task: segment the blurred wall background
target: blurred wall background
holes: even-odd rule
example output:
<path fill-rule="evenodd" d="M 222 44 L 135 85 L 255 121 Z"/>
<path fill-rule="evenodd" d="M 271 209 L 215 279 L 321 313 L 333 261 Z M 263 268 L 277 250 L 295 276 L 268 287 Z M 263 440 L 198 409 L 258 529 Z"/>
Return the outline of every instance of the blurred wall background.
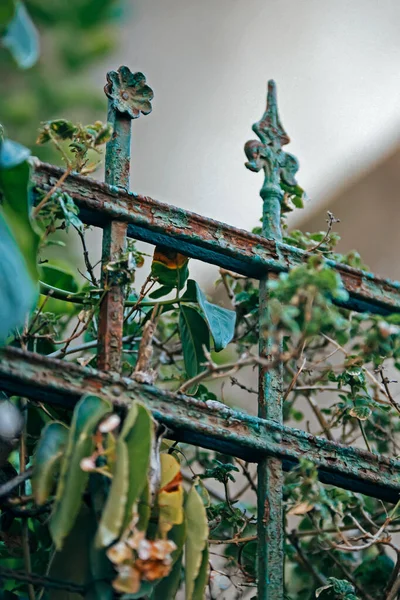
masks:
<path fill-rule="evenodd" d="M 0 48 L 0 76 L 5 92 L 0 98 L 0 119 L 10 137 L 33 147 L 40 121 L 60 117 L 87 122 L 106 117 L 106 100 L 102 91 L 106 71 L 126 63 L 133 70 L 143 70 L 155 92 L 153 113 L 134 122 L 132 149 L 132 189 L 247 229 L 256 225 L 262 208 L 258 193 L 263 177 L 245 170 L 243 144 L 254 136 L 250 127 L 264 112 L 267 79 L 276 79 L 282 121 L 293 141 L 287 149 L 299 157 L 301 168 L 297 177 L 311 199 L 305 210 L 292 213 L 289 224 L 312 230 L 324 229 L 327 208 L 341 219 L 342 251 L 358 248 L 371 269 L 400 279 L 397 257 L 397 233 L 400 223 L 397 196 L 399 187 L 400 61 L 400 2 L 394 0 L 166 0 L 26 0 L 26 6 L 40 30 L 42 50 L 39 63 L 28 71 L 17 71 L 8 53 Z M 216 273 L 206 265 L 194 264 L 191 271 L 207 285 Z M 55 155 L 46 146 L 32 148 L 42 159 L 54 161 Z M 93 253 L 99 254 L 100 236 L 93 233 L 91 240 Z M 79 252 L 72 247 L 72 264 L 78 260 Z"/>
<path fill-rule="evenodd" d="M 243 143 L 254 136 L 250 127 L 260 117 L 264 109 L 267 79 L 274 78 L 277 82 L 281 119 L 292 140 L 288 150 L 298 156 L 301 166 L 297 179 L 311 197 L 307 209 L 292 215 L 290 223 L 309 229 L 325 229 L 326 208 L 341 219 L 342 249 L 359 248 L 369 266 L 387 275 L 400 276 L 400 269 L 397 265 L 397 231 L 400 224 L 400 209 L 396 205 L 400 181 L 398 147 L 400 122 L 400 3 L 396 0 L 180 0 L 130 0 L 130 13 L 121 25 L 117 49 L 92 73 L 95 86 L 102 87 L 105 71 L 123 64 L 145 73 L 155 93 L 153 114 L 134 122 L 133 129 L 132 189 L 246 229 L 256 225 L 261 209 L 258 193 L 263 178 L 244 169 Z M 206 281 L 209 271 L 206 265 L 199 265 L 196 274 Z"/>

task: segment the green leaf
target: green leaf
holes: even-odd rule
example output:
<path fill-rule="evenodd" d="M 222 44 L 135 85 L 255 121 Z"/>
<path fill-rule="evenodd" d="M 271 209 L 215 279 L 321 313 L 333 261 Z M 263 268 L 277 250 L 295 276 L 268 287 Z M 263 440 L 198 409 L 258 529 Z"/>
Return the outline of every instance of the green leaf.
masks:
<path fill-rule="evenodd" d="M 52 132 L 61 140 L 73 139 L 74 135 L 77 131 L 78 128 L 70 121 L 63 119 L 57 119 L 49 122 L 48 121 L 48 125 Z"/>
<path fill-rule="evenodd" d="M 175 251 L 162 247 L 157 246 L 154 251 L 153 259 L 151 267 L 151 274 L 153 278 L 157 280 L 160 285 L 181 290 L 186 282 L 188 275 L 188 264 L 189 258 Z"/>
<path fill-rule="evenodd" d="M 32 483 L 33 493 L 36 504 L 41 505 L 47 501 L 55 484 L 55 476 L 59 468 L 61 461 L 68 439 L 68 429 L 62 422 L 50 422 L 44 429 L 39 440 L 35 453 L 33 463 L 33 472 Z"/>
<path fill-rule="evenodd" d="M 355 406 L 349 410 L 349 414 L 353 417 L 354 417 L 362 421 L 368 420 L 372 413 L 372 410 L 367 406 Z"/>
<path fill-rule="evenodd" d="M 20 68 L 26 69 L 32 67 L 37 61 L 39 57 L 39 38 L 38 33 L 25 7 L 22 2 L 17 2 L 14 15 L 12 19 L 9 23 L 5 33 L 2 39 L 3 44 L 10 52 Z"/>
<path fill-rule="evenodd" d="M 138 500 L 138 504 L 137 508 L 138 512 L 138 521 L 136 526 L 137 530 L 142 531 L 146 531 L 147 529 L 151 514 L 151 500 L 150 487 L 147 481 L 146 484 Z"/>
<path fill-rule="evenodd" d="M 30 157 L 30 151 L 24 146 L 18 143 L 8 139 L 2 139 L 0 146 L 0 169 L 10 169 L 19 165 L 25 161 Z"/>
<path fill-rule="evenodd" d="M 6 27 L 12 19 L 15 13 L 15 0 L 2 0 L 0 6 L 0 33 L 3 33 Z"/>
<path fill-rule="evenodd" d="M 23 326 L 25 321 L 26 316 L 35 304 L 37 296 L 37 291 L 30 277 L 23 257 L 0 212 L 0 279 L 1 283 L 0 288 L 0 345 L 6 342 L 7 338 L 12 330 Z"/>
<path fill-rule="evenodd" d="M 30 215 L 29 185 L 30 181 L 30 166 L 26 159 L 26 153 L 14 144 L 10 145 L 4 142 L 1 151 L 0 178 L 0 191 L 2 195 L 1 213 L 23 256 L 30 276 L 33 282 L 37 282 L 38 278 L 36 262 L 36 256 L 39 243 L 39 237 L 32 227 Z"/>
<path fill-rule="evenodd" d="M 201 564 L 199 572 L 197 577 L 195 581 L 193 593 L 192 600 L 203 600 L 205 595 L 205 589 L 208 582 L 209 574 L 209 549 L 207 543 L 203 551 Z"/>
<path fill-rule="evenodd" d="M 186 525 L 185 562 L 185 580 L 186 600 L 192 600 L 202 598 L 200 594 L 200 589 L 203 584 L 204 578 L 204 554 L 207 544 L 209 530 L 206 511 L 202 499 L 193 485 L 187 496 L 185 505 Z"/>
<path fill-rule="evenodd" d="M 90 547 L 89 556 L 89 564 L 91 579 L 92 582 L 88 590 L 85 595 L 85 600 L 111 600 L 115 597 L 114 590 L 111 583 L 115 576 L 115 572 L 112 564 L 108 558 L 104 549 L 99 549 L 92 543 Z"/>
<path fill-rule="evenodd" d="M 68 233 L 68 231 L 70 226 L 75 227 L 78 232 L 83 233 L 84 229 L 84 225 L 78 215 L 79 213 L 79 209 L 72 198 L 67 192 L 57 194 L 57 199 L 60 205 L 63 214 L 65 219 L 65 228 Z"/>
<path fill-rule="evenodd" d="M 128 448 L 121 434 L 117 440 L 116 451 L 116 458 L 112 475 L 112 482 L 105 506 L 102 513 L 96 536 L 95 545 L 99 548 L 108 546 L 119 536 L 124 520 L 128 496 L 129 481 L 128 477 L 129 473 L 129 463 Z M 130 412 L 132 416 L 137 410 L 135 405 L 132 405 Z"/>
<path fill-rule="evenodd" d="M 93 436 L 101 419 L 113 409 L 110 402 L 93 395 L 87 395 L 82 398 L 76 406 L 74 411 L 66 449 L 62 463 L 60 478 L 58 483 L 55 503 L 49 526 L 54 543 L 57 549 L 61 549 L 65 538 L 71 529 L 79 512 L 83 493 L 88 480 L 89 474 L 81 469 L 80 464 L 82 459 L 91 455 L 94 448 Z"/>
<path fill-rule="evenodd" d="M 138 403 L 133 403 L 125 419 L 123 427 L 116 446 L 116 459 L 111 488 L 102 515 L 96 537 L 96 545 L 105 547 L 113 542 L 129 524 L 132 520 L 133 512 L 142 493 L 147 483 L 147 476 L 150 460 L 153 432 L 153 423 L 152 418 L 146 408 Z"/>
<path fill-rule="evenodd" d="M 158 299 L 167 295 L 172 292 L 174 288 L 170 286 L 168 286 L 162 285 L 162 286 L 149 294 L 149 297 L 153 299 Z"/>
<path fill-rule="evenodd" d="M 58 289 L 60 289 L 72 294 L 78 292 L 79 287 L 73 274 L 63 267 L 50 264 L 46 264 L 41 267 L 41 280 L 46 284 Z M 77 311 L 77 305 L 48 297 L 44 311 L 59 315 L 69 313 L 73 313 Z"/>
<path fill-rule="evenodd" d="M 317 589 L 315 593 L 315 598 L 319 598 L 324 591 L 329 589 L 333 591 L 337 600 L 357 600 L 355 593 L 355 589 L 353 585 L 346 580 L 340 580 L 333 577 L 329 577 L 327 585 L 325 585 Z"/>
<path fill-rule="evenodd" d="M 137 418 L 132 426 L 125 420 L 122 432 L 128 449 L 129 465 L 128 475 L 129 479 L 128 497 L 127 500 L 123 530 L 128 526 L 132 519 L 133 510 L 142 494 L 147 484 L 147 476 L 150 463 L 150 457 L 154 433 L 154 422 L 150 413 L 142 404 L 137 403 Z"/>
<path fill-rule="evenodd" d="M 203 345 L 209 350 L 210 346 L 209 331 L 206 322 L 196 310 L 181 303 L 179 313 L 179 324 L 184 361 L 186 373 L 189 378 L 193 378 L 203 370 L 202 364 L 205 360 Z M 195 393 L 198 386 L 194 385 L 188 391 L 189 395 Z"/>
<path fill-rule="evenodd" d="M 74 293 L 78 292 L 79 287 L 73 274 L 66 269 L 62 267 L 51 264 L 46 264 L 41 267 L 42 275 L 42 280 L 47 284 L 51 286 L 56 288 L 61 289 L 69 293 Z"/>
<path fill-rule="evenodd" d="M 195 280 L 188 280 L 186 293 L 191 297 L 195 296 L 200 307 L 202 313 L 208 325 L 212 337 L 214 341 L 215 349 L 218 352 L 225 348 L 232 339 L 235 331 L 236 315 L 235 311 L 230 310 L 216 305 L 209 302 Z"/>
<path fill-rule="evenodd" d="M 156 582 L 150 581 L 142 581 L 141 584 L 140 589 L 135 593 L 124 594 L 121 596 L 121 600 L 137 600 L 147 598 L 153 589 Z"/>
<path fill-rule="evenodd" d="M 27 313 L 34 307 L 37 297 L 37 285 L 38 277 L 36 263 L 36 257 L 39 240 L 38 236 L 32 227 L 30 219 L 30 204 L 28 194 L 30 168 L 27 159 L 29 152 L 26 148 L 9 140 L 0 140 L 0 282 L 0 343 L 4 343 L 12 329 L 23 326 Z"/>

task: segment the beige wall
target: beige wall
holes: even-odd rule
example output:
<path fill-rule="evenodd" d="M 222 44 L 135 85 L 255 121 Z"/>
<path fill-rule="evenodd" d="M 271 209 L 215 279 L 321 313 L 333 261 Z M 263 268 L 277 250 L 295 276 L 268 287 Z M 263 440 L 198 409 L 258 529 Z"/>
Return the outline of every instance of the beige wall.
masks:
<path fill-rule="evenodd" d="M 362 258 L 371 270 L 385 277 L 400 280 L 400 148 L 396 150 L 374 165 L 352 183 L 343 187 L 330 197 L 325 199 L 324 206 L 320 206 L 315 214 L 303 221 L 299 226 L 310 231 L 322 230 L 326 229 L 326 209 L 330 210 L 342 221 L 334 227 L 341 237 L 340 251 L 345 252 L 355 249 L 360 253 Z"/>

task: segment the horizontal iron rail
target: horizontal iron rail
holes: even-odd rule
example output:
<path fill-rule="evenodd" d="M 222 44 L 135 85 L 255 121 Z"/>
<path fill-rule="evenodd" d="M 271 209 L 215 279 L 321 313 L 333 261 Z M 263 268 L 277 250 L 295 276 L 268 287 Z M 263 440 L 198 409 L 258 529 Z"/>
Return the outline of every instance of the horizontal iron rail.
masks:
<path fill-rule="evenodd" d="M 400 497 L 400 461 L 394 460 L 358 449 L 337 444 L 325 439 L 263 419 L 230 409 L 221 403 L 213 401 L 204 402 L 184 395 L 174 394 L 152 386 L 144 385 L 112 373 L 106 373 L 67 362 L 49 358 L 10 347 L 0 350 L 0 388 L 10 394 L 20 395 L 40 402 L 72 408 L 83 393 L 93 393 L 109 399 L 115 405 L 126 405 L 135 399 L 140 399 L 152 412 L 157 421 L 166 425 L 171 431 L 171 437 L 177 440 L 239 457 L 252 462 L 257 462 L 267 455 L 281 458 L 285 470 L 290 470 L 303 458 L 311 461 L 319 468 L 319 478 L 323 482 L 392 502 L 397 502 Z"/>
<path fill-rule="evenodd" d="M 261 237 L 183 209 L 170 205 L 79 175 L 70 175 L 61 187 L 73 197 L 80 209 L 82 219 L 85 223 L 101 227 L 111 219 L 128 223 L 128 237 L 171 248 L 194 258 L 255 278 L 261 278 L 267 271 L 282 272 L 305 261 L 309 254 L 299 249 Z M 329 264 L 339 273 L 350 297 L 342 305 L 353 310 L 384 314 L 400 311 L 400 283 L 387 280 L 333 261 L 327 260 Z M 37 163 L 33 175 L 35 187 L 48 192 L 63 174 L 64 170 L 44 163 Z"/>

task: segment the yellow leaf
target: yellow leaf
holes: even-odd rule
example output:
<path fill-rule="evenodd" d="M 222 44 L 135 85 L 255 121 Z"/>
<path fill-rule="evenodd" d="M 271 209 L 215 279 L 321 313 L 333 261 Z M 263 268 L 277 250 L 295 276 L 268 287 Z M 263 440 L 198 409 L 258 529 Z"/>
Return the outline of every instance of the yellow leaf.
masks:
<path fill-rule="evenodd" d="M 161 470 L 160 490 L 158 494 L 159 520 L 159 528 L 161 535 L 165 535 L 175 525 L 180 525 L 183 521 L 183 496 L 182 475 L 180 469 L 180 465 L 176 459 L 170 454 L 160 454 Z"/>

